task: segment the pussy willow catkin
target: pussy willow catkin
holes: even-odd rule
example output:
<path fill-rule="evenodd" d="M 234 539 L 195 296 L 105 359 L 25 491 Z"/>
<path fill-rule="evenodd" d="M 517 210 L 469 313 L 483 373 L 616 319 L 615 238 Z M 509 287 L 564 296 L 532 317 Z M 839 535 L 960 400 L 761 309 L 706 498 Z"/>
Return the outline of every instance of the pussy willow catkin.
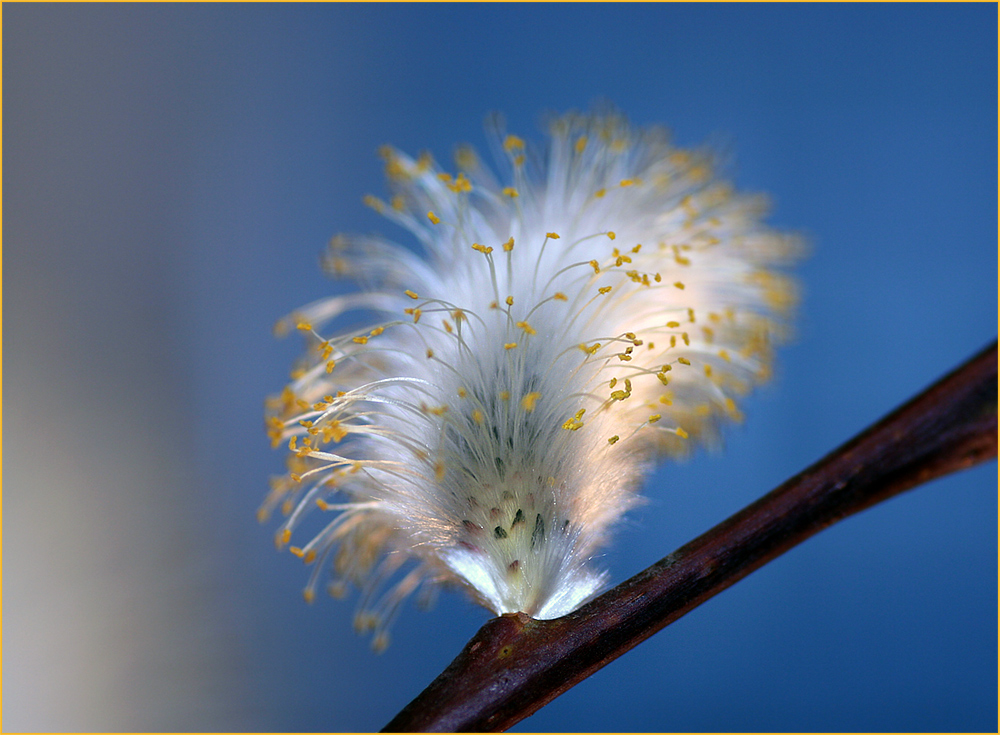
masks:
<path fill-rule="evenodd" d="M 469 148 L 458 150 L 455 171 L 445 171 L 426 154 L 415 159 L 388 147 L 381 151 L 391 192 L 388 202 L 367 196 L 366 203 L 417 237 L 420 252 L 376 237 L 338 235 L 330 241 L 324 265 L 333 276 L 354 278 L 361 290 L 304 306 L 277 327 L 302 332 L 310 346 L 284 391 L 266 402 L 271 442 L 288 447 L 288 474 L 276 479 L 259 515 L 264 520 L 276 506 L 286 514 L 276 541 L 314 567 L 304 594 L 311 600 L 321 581 L 338 597 L 353 583 L 363 590 L 355 625 L 373 631 L 376 648 L 388 642 L 386 628 L 403 600 L 420 587 L 454 583 L 495 613 L 521 611 L 540 619 L 565 615 L 598 593 L 606 578 L 590 561 L 637 497 L 636 492 L 657 456 L 681 454 L 727 419 L 741 418 L 735 400 L 769 375 L 771 350 L 794 298 L 791 280 L 776 270 L 796 255 L 796 240 L 763 226 L 764 199 L 735 193 L 715 176 L 710 152 L 675 149 L 662 129 L 635 129 L 616 114 L 568 115 L 551 121 L 546 147 L 537 150 L 515 135 L 496 134 L 501 179 Z M 328 519 L 305 544 L 291 545 L 300 523 L 312 513 Z M 350 332 L 328 325 L 348 312 L 371 323 Z"/>

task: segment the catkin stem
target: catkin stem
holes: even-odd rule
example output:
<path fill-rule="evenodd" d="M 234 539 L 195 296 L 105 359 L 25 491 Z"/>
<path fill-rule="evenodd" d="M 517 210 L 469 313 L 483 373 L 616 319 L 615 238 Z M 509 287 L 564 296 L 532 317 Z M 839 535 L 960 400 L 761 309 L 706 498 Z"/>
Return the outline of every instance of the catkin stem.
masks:
<path fill-rule="evenodd" d="M 837 521 L 937 477 L 969 467 L 997 456 L 997 343 L 990 346 L 924 392 L 795 477 L 657 563 L 574 612 L 557 620 L 537 621 L 521 613 L 503 615 L 485 624 L 448 668 L 386 726 L 385 731 L 503 731 L 523 719 L 571 687 L 711 597 L 809 537 Z"/>

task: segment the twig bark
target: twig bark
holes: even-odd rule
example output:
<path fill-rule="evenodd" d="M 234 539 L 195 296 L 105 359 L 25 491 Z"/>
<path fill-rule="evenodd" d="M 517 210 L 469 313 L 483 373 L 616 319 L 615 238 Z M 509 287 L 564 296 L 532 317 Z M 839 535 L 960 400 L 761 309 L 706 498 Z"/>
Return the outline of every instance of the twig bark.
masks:
<path fill-rule="evenodd" d="M 384 731 L 502 731 L 523 719 L 583 679 L 759 567 L 833 523 L 936 477 L 997 457 L 997 343 L 989 347 L 905 405 L 795 477 L 642 572 L 563 618 L 541 622 L 521 613 L 504 615 L 486 623 L 448 668 L 390 722 Z"/>

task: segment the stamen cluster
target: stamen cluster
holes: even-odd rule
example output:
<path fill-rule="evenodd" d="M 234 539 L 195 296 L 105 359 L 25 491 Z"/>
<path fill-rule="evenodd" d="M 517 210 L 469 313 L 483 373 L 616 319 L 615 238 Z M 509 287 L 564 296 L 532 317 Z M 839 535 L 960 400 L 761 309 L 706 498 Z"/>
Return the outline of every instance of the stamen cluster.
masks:
<path fill-rule="evenodd" d="M 496 133 L 503 183 L 466 147 L 457 152 L 455 173 L 444 171 L 426 154 L 415 159 L 388 147 L 381 150 L 391 191 L 388 202 L 369 196 L 365 202 L 416 236 L 422 253 L 375 237 L 336 235 L 323 261 L 330 274 L 355 279 L 363 290 L 309 304 L 278 324 L 279 331 L 300 330 L 310 345 L 284 391 L 266 402 L 271 443 L 288 447 L 288 474 L 276 479 L 259 515 L 264 520 L 276 506 L 286 514 L 276 541 L 315 566 L 305 591 L 308 600 L 329 572 L 328 590 L 339 597 L 353 583 L 363 590 L 356 626 L 374 631 L 376 647 L 385 646 L 387 625 L 403 600 L 421 586 L 456 583 L 495 613 L 522 611 L 539 619 L 563 616 L 596 594 L 606 579 L 590 562 L 621 515 L 638 501 L 636 491 L 657 456 L 683 454 L 693 442 L 711 437 L 721 420 L 741 418 L 735 400 L 769 375 L 772 343 L 783 334 L 783 318 L 794 300 L 791 280 L 774 269 L 794 257 L 797 241 L 763 226 L 764 199 L 737 194 L 715 177 L 710 153 L 676 149 L 660 129 L 636 130 L 615 114 L 560 117 L 551 123 L 547 149 L 535 152 L 516 136 Z M 319 511 L 329 521 L 303 546 L 288 545 L 304 517 Z M 371 321 L 362 329 L 339 331 L 329 323 L 347 313 Z"/>

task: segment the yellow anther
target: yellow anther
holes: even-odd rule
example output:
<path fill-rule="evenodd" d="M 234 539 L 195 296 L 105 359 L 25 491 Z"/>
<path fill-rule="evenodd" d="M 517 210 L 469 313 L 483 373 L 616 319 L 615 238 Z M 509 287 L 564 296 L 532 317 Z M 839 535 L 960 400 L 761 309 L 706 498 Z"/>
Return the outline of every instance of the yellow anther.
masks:
<path fill-rule="evenodd" d="M 712 366 L 708 364 L 704 364 L 703 368 L 705 376 L 707 377 L 711 377 L 712 375 Z"/>
<path fill-rule="evenodd" d="M 642 248 L 642 244 L 641 243 L 634 246 L 630 251 L 634 254 L 638 254 Z"/>
<path fill-rule="evenodd" d="M 312 588 L 306 587 L 308 588 L 303 589 L 303 597 L 307 604 L 313 604 L 315 600 L 315 592 Z"/>
<path fill-rule="evenodd" d="M 303 550 L 299 547 L 295 547 L 293 546 L 288 549 L 292 554 L 298 557 L 303 558 L 304 554 Z"/>
<path fill-rule="evenodd" d="M 592 260 L 588 262 L 590 263 L 589 264 L 594 270 L 595 274 L 599 274 L 600 272 L 600 268 L 599 264 L 597 260 Z"/>
<path fill-rule="evenodd" d="M 675 431 L 676 435 L 683 439 L 689 438 L 688 434 L 683 428 L 678 427 Z"/>
<path fill-rule="evenodd" d="M 667 377 L 664 373 L 660 372 L 655 375 L 664 386 L 668 385 L 669 381 Z"/>
<path fill-rule="evenodd" d="M 580 420 L 587 409 L 581 409 L 575 413 L 573 418 L 567 420 L 562 426 L 563 429 L 574 431 L 579 429 L 585 424 Z"/>
<path fill-rule="evenodd" d="M 512 187 L 506 187 L 502 189 L 502 194 L 511 198 L 516 198 L 520 195 L 516 188 Z"/>
<path fill-rule="evenodd" d="M 614 377 L 610 380 L 609 385 L 609 389 L 613 389 L 617 383 L 617 378 Z"/>
<path fill-rule="evenodd" d="M 623 179 L 619 182 L 621 187 L 626 187 L 634 185 L 636 183 L 634 180 L 630 179 Z"/>
<path fill-rule="evenodd" d="M 693 219 L 698 215 L 698 211 L 692 203 L 692 199 L 691 195 L 686 195 L 682 200 L 680 204 L 681 207 L 689 217 Z"/>
<path fill-rule="evenodd" d="M 510 350 L 515 348 L 519 345 L 518 344 L 517 342 L 512 342 L 508 343 L 504 343 L 504 349 L 506 350 Z"/>
<path fill-rule="evenodd" d="M 606 193 L 606 189 L 602 188 L 598 190 L 594 193 L 595 198 L 602 198 L 604 197 Z"/>
<path fill-rule="evenodd" d="M 440 218 L 432 211 L 428 211 L 427 216 L 431 223 L 436 225 L 440 223 Z"/>
<path fill-rule="evenodd" d="M 363 203 L 376 211 L 376 212 L 381 213 L 384 211 L 385 205 L 380 199 L 372 195 L 366 195 L 363 199 Z"/>
<path fill-rule="evenodd" d="M 681 336 L 685 344 L 689 346 L 690 344 L 690 340 L 689 336 L 687 332 L 683 332 Z"/>
<path fill-rule="evenodd" d="M 446 331 L 450 334 L 453 332 L 453 327 L 447 319 L 442 319 L 442 323 Z"/>
<path fill-rule="evenodd" d="M 556 292 L 553 296 L 554 301 L 555 300 L 562 301 L 567 301 L 568 299 L 566 295 L 561 292 Z"/>
<path fill-rule="evenodd" d="M 477 243 L 473 243 L 472 248 L 474 250 L 481 253 L 486 254 L 492 253 L 493 248 L 489 246 L 484 246 Z"/>
<path fill-rule="evenodd" d="M 329 360 L 326 364 L 325 370 L 327 374 L 332 373 L 336 365 L 336 360 Z"/>
<path fill-rule="evenodd" d="M 505 151 L 510 152 L 516 149 L 523 149 L 525 145 L 524 140 L 513 134 L 506 135 L 503 145 Z"/>
<path fill-rule="evenodd" d="M 672 369 L 671 365 L 667 364 L 666 364 L 661 367 L 661 372 L 668 372 L 672 370 Z"/>
<path fill-rule="evenodd" d="M 298 330 L 305 331 L 311 331 L 313 328 L 310 322 L 302 321 L 296 324 Z"/>
<path fill-rule="evenodd" d="M 589 346 L 584 343 L 579 344 L 580 349 L 589 355 L 593 355 L 600 349 L 601 345 L 599 342 Z"/>
<path fill-rule="evenodd" d="M 474 409 L 472 413 L 472 417 L 475 423 L 482 424 L 484 417 L 482 412 L 478 409 Z"/>
<path fill-rule="evenodd" d="M 541 397 L 541 393 L 537 392 L 528 392 L 522 399 L 521 403 L 523 409 L 527 412 L 531 412 L 534 410 L 537 400 Z"/>
<path fill-rule="evenodd" d="M 291 451 L 297 451 L 297 436 L 292 436 L 289 441 L 288 448 Z"/>
<path fill-rule="evenodd" d="M 661 415 L 659 414 L 651 414 L 647 420 L 649 424 L 655 423 L 661 419 Z"/>
<path fill-rule="evenodd" d="M 581 135 L 576 141 L 574 147 L 576 154 L 582 154 L 586 147 L 588 140 L 587 136 Z"/>
<path fill-rule="evenodd" d="M 455 319 L 456 323 L 461 323 L 466 318 L 463 311 L 460 309 L 456 309 L 451 312 L 452 317 Z"/>
<path fill-rule="evenodd" d="M 525 160 L 525 156 L 523 154 L 519 154 L 513 158 L 513 162 L 516 167 L 520 167 L 524 164 Z"/>
<path fill-rule="evenodd" d="M 608 438 L 608 441 L 609 445 L 614 445 L 618 440 L 619 442 L 619 436 L 617 435 L 612 435 L 614 436 Z"/>
<path fill-rule="evenodd" d="M 464 387 L 460 386 L 457 390 L 457 393 L 460 398 L 465 398 L 467 395 L 467 391 Z"/>
<path fill-rule="evenodd" d="M 615 240 L 616 236 L 615 232 L 613 231 L 609 231 L 606 233 L 610 240 Z"/>
<path fill-rule="evenodd" d="M 613 287 L 609 286 L 599 287 L 598 291 L 601 295 L 605 295 L 611 291 Z"/>
<path fill-rule="evenodd" d="M 718 356 L 727 362 L 731 361 L 731 357 L 727 350 L 723 349 L 718 351 Z"/>
<path fill-rule="evenodd" d="M 283 544 L 287 544 L 290 540 L 292 534 L 290 529 L 286 528 L 281 533 L 279 536 L 279 543 L 283 545 Z"/>
<path fill-rule="evenodd" d="M 654 279 L 657 283 L 661 282 L 662 279 L 661 274 L 657 273 L 654 274 Z"/>
<path fill-rule="evenodd" d="M 626 339 L 633 340 L 637 337 L 636 336 L 634 332 L 626 332 L 624 335 Z"/>
<path fill-rule="evenodd" d="M 680 323 L 676 321 L 670 321 L 665 324 L 669 328 L 676 328 L 680 327 Z"/>
<path fill-rule="evenodd" d="M 619 401 L 623 400 L 629 396 L 624 390 L 613 391 L 610 395 L 610 398 L 613 400 Z"/>
<path fill-rule="evenodd" d="M 429 348 L 426 351 L 426 355 L 428 359 L 432 359 L 434 355 L 433 350 Z"/>
<path fill-rule="evenodd" d="M 516 326 L 520 328 L 530 335 L 534 335 L 537 334 L 536 330 L 532 327 L 525 321 L 516 322 Z"/>
<path fill-rule="evenodd" d="M 695 321 L 695 313 L 693 308 L 688 307 L 687 309 L 689 322 L 694 323 Z"/>
<path fill-rule="evenodd" d="M 405 198 L 401 195 L 395 195 L 391 200 L 391 206 L 395 211 L 400 212 L 405 209 Z"/>
<path fill-rule="evenodd" d="M 465 174 L 460 172 L 453 183 L 446 184 L 452 192 L 468 192 L 472 190 L 472 186 L 470 181 Z"/>
<path fill-rule="evenodd" d="M 560 239 L 560 237 L 557 233 L 553 232 L 547 232 L 546 234 L 547 238 L 552 239 Z"/>
<path fill-rule="evenodd" d="M 507 306 L 513 306 L 513 297 L 509 295 L 505 298 L 505 302 Z"/>
<path fill-rule="evenodd" d="M 632 356 L 626 353 L 620 353 L 616 356 L 620 359 L 619 360 L 627 362 L 632 360 Z"/>
<path fill-rule="evenodd" d="M 384 331 L 384 327 L 375 327 L 370 333 L 370 336 L 373 337 L 381 335 Z"/>
<path fill-rule="evenodd" d="M 442 172 L 437 174 L 438 179 L 446 183 L 450 183 L 452 180 L 452 176 L 446 172 Z"/>
<path fill-rule="evenodd" d="M 357 336 L 353 338 L 353 342 L 363 345 L 367 343 L 369 337 L 365 336 Z"/>
<path fill-rule="evenodd" d="M 689 366 L 691 365 L 690 361 L 686 358 L 682 357 L 678 357 L 678 363 Z"/>
<path fill-rule="evenodd" d="M 404 291 L 405 295 L 406 295 L 412 299 L 416 300 L 419 298 L 418 294 L 414 292 L 408 289 Z"/>
<path fill-rule="evenodd" d="M 710 170 L 705 164 L 699 164 L 689 170 L 688 174 L 697 184 L 707 180 L 712 175 Z"/>
<path fill-rule="evenodd" d="M 438 482 L 442 481 L 445 477 L 446 469 L 445 462 L 439 461 L 435 463 L 434 471 L 435 469 L 435 477 Z"/>
<path fill-rule="evenodd" d="M 466 145 L 462 145 L 455 153 L 455 161 L 457 166 L 467 170 L 476 167 L 478 160 L 475 150 Z"/>
<path fill-rule="evenodd" d="M 420 308 L 416 308 L 413 312 L 413 322 L 415 323 L 419 322 L 419 320 L 422 314 L 422 310 Z"/>
<path fill-rule="evenodd" d="M 684 290 L 685 286 L 683 282 L 677 281 L 672 284 L 677 288 L 681 290 Z"/>
<path fill-rule="evenodd" d="M 624 383 L 626 392 L 630 394 L 632 390 L 632 386 L 631 382 L 629 378 L 625 378 Z"/>
<path fill-rule="evenodd" d="M 500 391 L 499 396 L 501 400 L 505 401 L 509 400 L 510 396 L 510 395 L 509 391 Z"/>
<path fill-rule="evenodd" d="M 330 510 L 330 506 L 323 498 L 316 499 L 316 504 L 321 510 L 326 511 Z"/>

